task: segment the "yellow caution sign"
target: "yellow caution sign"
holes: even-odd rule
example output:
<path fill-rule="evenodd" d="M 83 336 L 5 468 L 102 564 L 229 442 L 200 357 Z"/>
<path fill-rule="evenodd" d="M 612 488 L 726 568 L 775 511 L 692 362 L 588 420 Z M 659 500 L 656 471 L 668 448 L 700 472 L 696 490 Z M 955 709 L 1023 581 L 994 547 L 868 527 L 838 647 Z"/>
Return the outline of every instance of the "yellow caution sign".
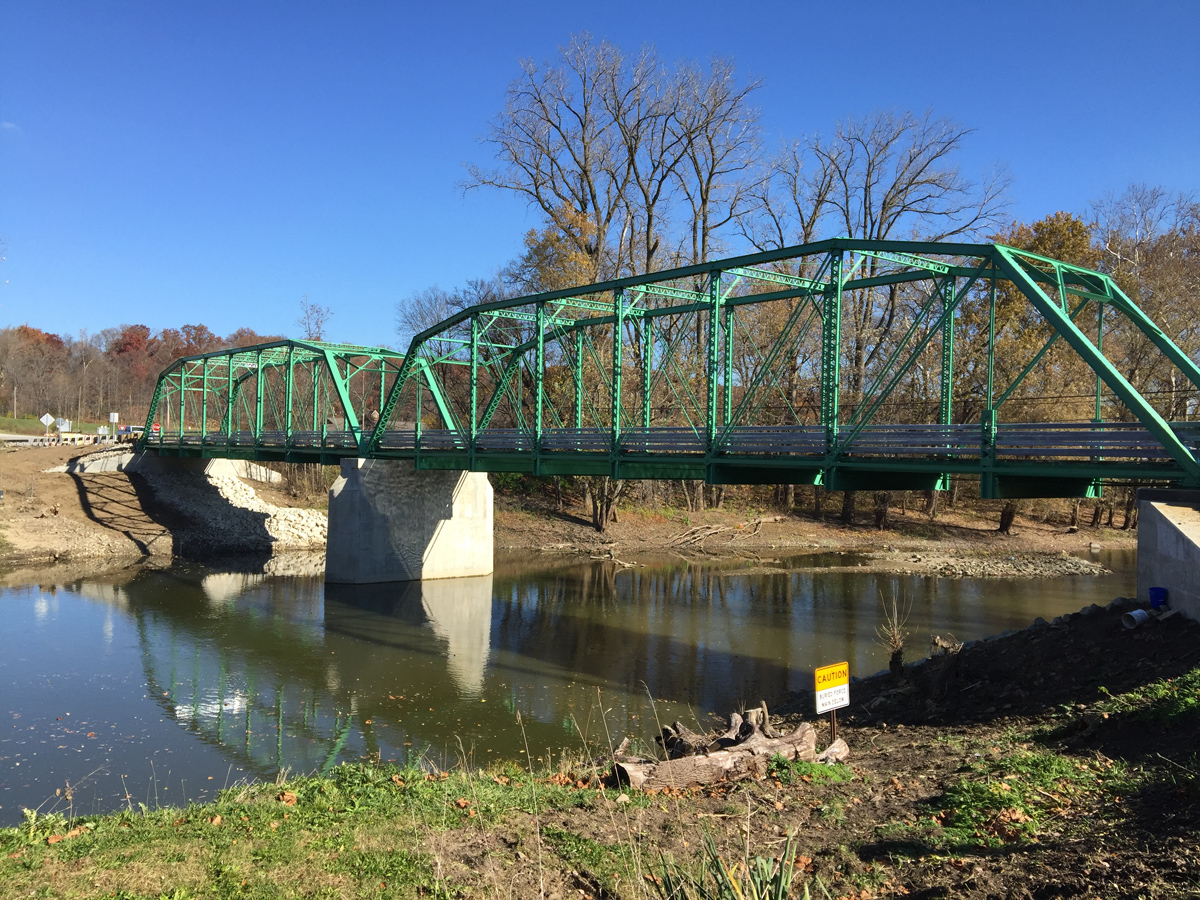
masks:
<path fill-rule="evenodd" d="M 842 662 L 818 668 L 815 673 L 816 714 L 821 714 L 845 707 L 849 705 L 849 662 Z"/>

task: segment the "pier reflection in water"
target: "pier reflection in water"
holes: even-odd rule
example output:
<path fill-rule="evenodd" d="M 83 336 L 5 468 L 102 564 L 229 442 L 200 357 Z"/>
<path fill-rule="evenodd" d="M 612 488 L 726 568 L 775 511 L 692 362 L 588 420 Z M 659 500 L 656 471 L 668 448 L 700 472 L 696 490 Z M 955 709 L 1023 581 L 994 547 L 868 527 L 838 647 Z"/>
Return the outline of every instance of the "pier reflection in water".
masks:
<path fill-rule="evenodd" d="M 22 806 L 37 807 L 70 780 L 78 810 L 203 799 L 231 779 L 323 770 L 346 759 L 425 760 L 444 768 L 462 757 L 475 764 L 522 755 L 526 739 L 536 757 L 630 733 L 651 739 L 657 718 L 695 721 L 745 702 L 776 702 L 809 683 L 815 665 L 848 658 L 854 673 L 867 675 L 886 665 L 886 652 L 873 640 L 880 617 L 879 596 L 896 590 L 913 601 L 908 626 L 918 656 L 933 632 L 971 640 L 1131 591 L 1132 554 L 1107 557 L 1118 575 L 1035 581 L 996 581 L 874 576 L 846 567 L 816 572 L 803 566 L 831 559 L 706 563 L 664 560 L 625 570 L 604 562 L 499 560 L 495 576 L 411 584 L 326 587 L 318 576 L 272 576 L 180 566 L 164 570 L 138 569 L 51 585 L 53 570 L 38 577 L 44 586 L 14 584 L 0 595 L 0 671 L 13 726 L 0 740 L 0 823 L 18 822 Z"/>

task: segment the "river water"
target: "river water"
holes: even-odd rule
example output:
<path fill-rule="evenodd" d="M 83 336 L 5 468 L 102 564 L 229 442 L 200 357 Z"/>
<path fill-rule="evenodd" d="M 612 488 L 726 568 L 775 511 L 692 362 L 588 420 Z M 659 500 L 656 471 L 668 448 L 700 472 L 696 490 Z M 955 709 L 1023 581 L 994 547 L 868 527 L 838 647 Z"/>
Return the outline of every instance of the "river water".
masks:
<path fill-rule="evenodd" d="M 874 575 L 856 571 L 854 556 L 834 554 L 767 561 L 646 559 L 632 569 L 601 562 L 521 556 L 498 557 L 494 576 L 404 586 L 326 587 L 319 577 L 271 576 L 183 564 L 164 569 L 141 567 L 63 582 L 49 569 L 34 583 L 0 589 L 0 825 L 20 822 L 22 807 L 93 812 L 200 801 L 240 779 L 274 778 L 281 768 L 303 774 L 362 757 L 447 767 L 461 760 L 479 766 L 493 760 L 585 753 L 629 734 L 650 743 L 659 719 L 703 726 L 746 702 L 773 704 L 810 685 L 814 666 L 849 659 L 852 674 L 866 676 L 886 666 L 887 652 L 874 640 L 883 598 L 896 594 L 909 611 L 910 658 L 924 655 L 931 633 L 972 640 L 1133 592 L 1133 551 L 1094 554 L 1114 575 L 1035 580 L 952 579 Z"/>

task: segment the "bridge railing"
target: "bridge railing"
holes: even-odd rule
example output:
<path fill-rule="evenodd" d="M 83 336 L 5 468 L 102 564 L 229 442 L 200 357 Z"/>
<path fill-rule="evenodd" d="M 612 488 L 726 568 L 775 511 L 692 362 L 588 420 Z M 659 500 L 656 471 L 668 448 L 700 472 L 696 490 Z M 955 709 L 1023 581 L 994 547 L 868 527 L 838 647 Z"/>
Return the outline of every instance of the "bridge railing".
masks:
<path fill-rule="evenodd" d="M 1022 458 L 1037 457 L 1064 458 L 1090 458 L 1156 460 L 1170 460 L 1170 454 L 1148 429 L 1137 423 L 1046 423 L 1037 425 L 1003 424 L 997 427 L 996 452 L 998 457 Z M 1176 423 L 1172 428 L 1195 453 L 1200 437 L 1200 423 Z"/>
<path fill-rule="evenodd" d="M 993 450 L 998 460 L 1097 460 L 1169 463 L 1173 457 L 1147 428 L 1135 423 L 1054 422 L 1032 424 L 1002 423 L 997 426 Z M 839 431 L 836 453 L 844 458 L 977 459 L 983 454 L 981 425 L 906 424 L 902 425 L 869 425 L 857 431 L 843 426 Z M 198 450 L 223 448 L 324 452 L 353 455 L 372 431 L 360 435 L 348 430 L 239 432 L 192 432 L 151 437 L 150 445 Z M 819 459 L 826 455 L 826 430 L 819 425 L 732 426 L 717 434 L 714 450 L 718 455 Z M 475 453 L 610 454 L 613 448 L 612 431 L 606 428 L 554 428 L 543 431 L 540 446 L 533 431 L 516 428 L 488 428 L 476 434 Z M 616 447 L 620 454 L 693 456 L 706 454 L 706 437 L 690 426 L 623 428 Z M 378 445 L 385 455 L 421 452 L 467 453 L 471 448 L 467 434 L 446 429 L 425 429 L 418 436 L 416 428 L 385 430 Z M 1174 431 L 1188 448 L 1200 456 L 1200 422 L 1172 424 Z"/>

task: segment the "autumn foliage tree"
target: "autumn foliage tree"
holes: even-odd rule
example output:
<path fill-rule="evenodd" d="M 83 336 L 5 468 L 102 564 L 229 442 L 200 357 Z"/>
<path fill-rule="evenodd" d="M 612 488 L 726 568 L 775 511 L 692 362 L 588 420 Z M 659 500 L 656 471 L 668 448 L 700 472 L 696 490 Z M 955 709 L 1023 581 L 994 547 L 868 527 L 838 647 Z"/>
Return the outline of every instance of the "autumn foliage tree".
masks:
<path fill-rule="evenodd" d="M 94 334 L 83 332 L 74 337 L 51 334 L 26 324 L 0 330 L 0 407 L 11 416 L 36 418 L 45 413 L 84 422 L 106 422 L 109 412 L 117 412 L 123 422 L 136 421 L 144 418 L 158 373 L 179 357 L 206 353 L 234 346 L 243 346 L 280 339 L 243 328 L 222 339 L 203 324 L 191 324 L 154 332 L 143 324 L 124 325 Z"/>

